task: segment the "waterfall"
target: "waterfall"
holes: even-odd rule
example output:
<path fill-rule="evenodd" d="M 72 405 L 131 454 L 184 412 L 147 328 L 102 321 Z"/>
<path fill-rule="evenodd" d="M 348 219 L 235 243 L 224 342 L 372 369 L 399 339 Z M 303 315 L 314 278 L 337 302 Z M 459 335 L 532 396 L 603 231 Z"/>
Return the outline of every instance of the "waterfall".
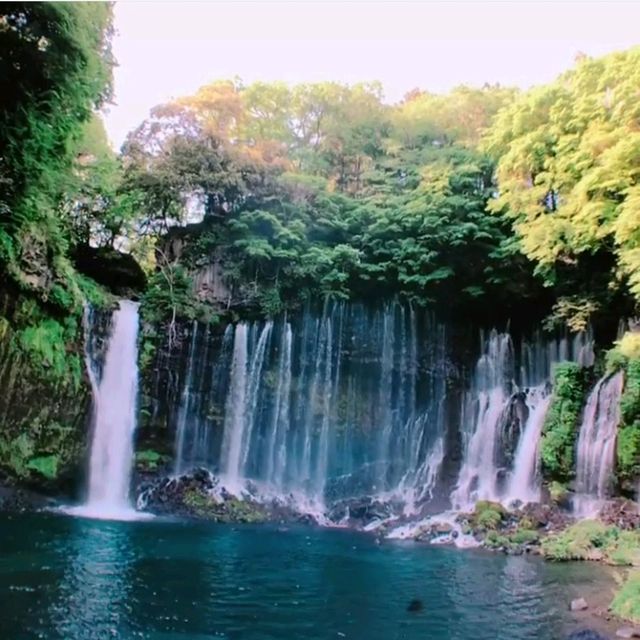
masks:
<path fill-rule="evenodd" d="M 456 488 L 452 496 L 452 502 L 455 509 L 463 509 L 472 507 L 476 500 L 498 500 L 497 480 L 496 451 L 501 420 L 506 402 L 509 396 L 510 370 L 513 354 L 511 339 L 508 334 L 502 334 L 492 331 L 486 344 L 485 349 L 477 364 L 471 400 L 467 395 L 464 401 L 475 405 L 475 424 L 466 448 L 466 452 Z"/>
<path fill-rule="evenodd" d="M 537 335 L 512 340 L 510 334 L 494 331 L 482 337 L 479 358 L 470 377 L 454 359 L 450 332 L 428 312 L 396 302 L 373 308 L 353 303 L 326 302 L 321 309 L 306 308 L 302 313 L 261 322 L 229 324 L 224 332 L 194 322 L 179 369 L 179 397 L 170 417 L 175 425 L 176 469 L 181 472 L 200 464 L 220 473 L 229 491 L 256 490 L 273 497 L 303 499 L 306 505 L 326 509 L 343 500 L 375 497 L 401 506 L 405 513 L 423 513 L 430 504 L 446 507 L 447 496 L 455 509 L 470 509 L 477 499 L 526 502 L 540 498 L 539 440 L 550 399 L 550 383 L 553 364 L 565 360 L 590 363 L 592 355 L 590 335 L 552 338 Z M 459 445 L 462 462 L 456 465 Z"/>
<path fill-rule="evenodd" d="M 289 425 L 291 379 L 292 331 L 290 323 L 286 323 L 282 336 L 282 341 L 280 347 L 280 358 L 278 368 L 278 380 L 277 384 L 272 426 L 270 431 L 266 453 L 266 479 L 281 490 L 284 488 L 287 452 L 287 440 Z"/>
<path fill-rule="evenodd" d="M 181 368 L 181 394 L 174 415 L 177 470 L 187 470 L 196 459 L 215 471 L 219 469 L 229 490 L 242 491 L 246 481 L 278 495 L 298 495 L 318 507 L 332 501 L 365 495 L 393 495 L 414 502 L 428 500 L 437 484 L 446 449 L 447 346 L 444 328 L 431 317 L 395 302 L 373 311 L 361 305 L 328 302 L 319 314 L 308 309 L 299 316 L 260 323 L 229 325 L 223 339 L 213 331 L 208 337 L 203 326 L 193 326 L 190 340 L 185 342 L 185 360 Z M 203 353 L 210 362 L 207 369 L 203 364 Z M 210 436 L 195 438 L 196 431 Z"/>
<path fill-rule="evenodd" d="M 252 436 L 256 419 L 256 412 L 258 404 L 260 387 L 262 381 L 261 376 L 264 363 L 266 349 L 272 328 L 272 322 L 267 322 L 261 332 L 251 362 L 247 384 L 245 420 L 242 442 L 242 448 L 241 463 L 239 471 L 242 475 L 246 475 L 246 469 L 252 442 Z"/>
<path fill-rule="evenodd" d="M 619 405 L 624 383 L 624 374 L 620 371 L 612 375 L 606 375 L 599 380 L 589 395 L 585 406 L 577 444 L 576 483 L 576 496 L 574 500 L 574 508 L 579 514 L 590 515 L 598 507 L 598 503 L 609 495 L 612 488 L 615 454 L 615 448 L 617 428 L 620 421 L 620 409 Z"/>
<path fill-rule="evenodd" d="M 194 320 L 188 360 L 188 370 L 181 398 L 176 433 L 176 445 L 175 443 L 176 457 L 175 471 L 177 475 L 185 470 L 185 439 L 187 431 L 187 421 L 190 417 L 193 371 L 196 360 L 195 355 L 195 349 L 198 333 L 198 325 Z"/>
<path fill-rule="evenodd" d="M 231 382 L 227 400 L 222 449 L 223 453 L 223 459 L 226 463 L 224 469 L 230 481 L 236 483 L 239 477 L 242 448 L 245 426 L 247 383 L 248 329 L 246 324 L 242 323 L 237 325 L 234 338 L 233 359 L 231 365 Z"/>
<path fill-rule="evenodd" d="M 97 375 L 98 368 L 91 353 L 90 340 L 87 340 L 86 362 L 93 393 L 92 439 L 89 466 L 88 498 L 85 505 L 71 511 L 77 514 L 103 518 L 126 518 L 132 511 L 128 497 L 133 454 L 133 436 L 136 425 L 138 379 L 137 352 L 138 318 L 138 304 L 122 299 L 111 320 L 111 334 L 108 341 L 101 377 Z"/>
<path fill-rule="evenodd" d="M 382 335 L 382 351 L 380 380 L 378 390 L 379 397 L 378 412 L 379 419 L 378 432 L 380 434 L 378 458 L 384 461 L 389 451 L 393 432 L 393 414 L 392 410 L 393 378 L 395 335 L 395 316 L 388 312 L 383 314 L 382 323 L 383 328 Z M 385 486 L 387 469 L 383 463 L 379 468 L 379 483 L 381 489 Z"/>
<path fill-rule="evenodd" d="M 529 411 L 524 430 L 519 442 L 514 461 L 512 474 L 507 492 L 508 501 L 519 501 L 523 503 L 540 501 L 539 464 L 539 444 L 545 417 L 551 401 L 551 394 L 545 383 L 530 390 L 527 400 Z"/>
<path fill-rule="evenodd" d="M 492 500 L 506 503 L 535 501 L 540 499 L 539 445 L 543 424 L 551 400 L 549 387 L 554 365 L 563 361 L 574 361 L 589 367 L 593 362 L 593 342 L 590 332 L 577 333 L 570 340 L 566 337 L 550 339 L 537 334 L 530 340 L 523 339 L 520 344 L 518 368 L 514 367 L 515 353 L 510 336 L 492 331 L 484 346 L 484 350 L 478 361 L 471 390 L 463 398 L 461 426 L 464 456 L 457 484 L 451 496 L 454 509 L 472 509 L 476 500 Z M 464 425 L 472 425 L 471 431 Z"/>

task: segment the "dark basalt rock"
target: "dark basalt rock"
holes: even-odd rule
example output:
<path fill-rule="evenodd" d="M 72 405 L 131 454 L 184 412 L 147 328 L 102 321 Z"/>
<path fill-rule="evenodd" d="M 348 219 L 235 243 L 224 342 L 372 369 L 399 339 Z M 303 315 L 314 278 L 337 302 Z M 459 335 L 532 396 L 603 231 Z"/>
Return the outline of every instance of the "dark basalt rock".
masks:
<path fill-rule="evenodd" d="M 167 477 L 161 478 L 139 488 L 138 508 L 159 515 L 170 515 L 230 523 L 285 522 L 301 521 L 301 515 L 287 499 L 262 499 L 254 485 L 247 484 L 241 496 L 233 494 L 220 484 L 220 480 L 207 469 L 197 469 L 189 473 L 178 477 Z M 316 519 L 309 518 L 314 524 Z"/>
<path fill-rule="evenodd" d="M 76 268 L 82 273 L 90 277 L 110 290 L 117 295 L 131 297 L 142 292 L 146 286 L 146 275 L 134 257 L 111 248 L 95 248 L 87 245 L 83 245 L 76 249 L 73 258 Z"/>
<path fill-rule="evenodd" d="M 50 508 L 56 506 L 56 501 L 52 498 L 26 489 L 7 486 L 0 486 L 0 511 L 13 512 L 26 512 L 39 510 L 45 508 Z"/>
<path fill-rule="evenodd" d="M 422 528 L 414 537 L 414 540 L 422 542 L 430 542 L 437 540 L 448 539 L 452 541 L 458 536 L 458 532 L 455 530 L 453 525 L 447 522 L 434 522 Z"/>
<path fill-rule="evenodd" d="M 329 511 L 328 516 L 329 520 L 335 523 L 345 523 L 354 528 L 361 528 L 375 521 L 383 520 L 393 515 L 397 510 L 398 505 L 382 502 L 370 496 L 355 498 L 342 500 L 334 504 Z"/>
<path fill-rule="evenodd" d="M 607 502 L 601 510 L 599 519 L 606 524 L 615 526 L 621 529 L 630 530 L 634 530 L 640 528 L 640 514 L 637 503 L 623 498 L 617 498 Z"/>
<path fill-rule="evenodd" d="M 415 613 L 423 610 L 424 606 L 423 607 L 423 602 L 419 599 L 414 599 L 408 604 L 407 608 L 407 612 Z"/>
<path fill-rule="evenodd" d="M 560 531 L 567 527 L 572 521 L 571 516 L 565 511 L 554 504 L 532 503 L 528 503 L 520 508 L 516 513 L 520 526 L 529 529 L 544 529 L 548 531 Z"/>
<path fill-rule="evenodd" d="M 498 446 L 499 456 L 498 464 L 506 469 L 511 466 L 519 440 L 521 436 L 528 417 L 529 411 L 526 401 L 526 392 L 520 391 L 513 394 L 507 406 L 504 410 L 501 419 L 501 426 L 499 434 L 500 441 Z"/>

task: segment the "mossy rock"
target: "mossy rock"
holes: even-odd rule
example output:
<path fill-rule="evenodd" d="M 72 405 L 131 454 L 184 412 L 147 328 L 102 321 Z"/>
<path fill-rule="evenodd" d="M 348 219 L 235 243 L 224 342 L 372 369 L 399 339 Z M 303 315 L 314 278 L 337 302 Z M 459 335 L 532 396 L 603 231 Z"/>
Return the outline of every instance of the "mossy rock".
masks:
<path fill-rule="evenodd" d="M 135 461 L 136 469 L 143 472 L 154 472 L 169 462 L 170 457 L 152 449 L 141 450 L 135 453 Z"/>
<path fill-rule="evenodd" d="M 0 438 L 0 465 L 16 480 L 34 485 L 47 485 L 63 476 L 68 476 L 75 468 L 82 451 L 76 430 L 70 427 L 66 427 L 55 422 L 44 424 L 37 420 L 31 423 L 29 431 L 25 431 L 15 438 L 9 439 Z"/>
<path fill-rule="evenodd" d="M 233 499 L 224 502 L 224 514 L 220 520 L 226 522 L 255 523 L 267 521 L 267 516 L 263 508 L 258 504 L 243 500 Z"/>
<path fill-rule="evenodd" d="M 552 502 L 557 505 L 566 502 L 569 494 L 568 488 L 566 484 L 562 482 L 556 481 L 551 481 L 548 486 L 549 496 Z"/>
<path fill-rule="evenodd" d="M 86 452 L 86 421 L 91 396 L 82 353 L 80 315 L 54 315 L 36 299 L 0 289 L 0 387 L 4 391 L 0 396 L 0 415 L 4 416 L 0 433 L 0 468 L 9 483 L 17 483 L 41 489 L 71 488 Z"/>
<path fill-rule="evenodd" d="M 122 253 L 114 249 L 105 247 L 97 248 L 86 245 L 76 247 L 73 258 L 77 270 L 118 295 L 128 295 L 132 292 L 139 293 L 145 290 L 146 284 L 146 276 L 143 269 L 131 254 Z"/>
<path fill-rule="evenodd" d="M 217 502 L 211 495 L 200 489 L 195 488 L 185 491 L 182 497 L 183 504 L 192 511 L 199 517 L 214 517 L 216 512 Z"/>
<path fill-rule="evenodd" d="M 268 515 L 264 507 L 251 501 L 234 498 L 219 500 L 214 496 L 200 489 L 195 488 L 185 491 L 183 498 L 183 504 L 197 517 L 224 523 L 256 523 L 268 521 Z"/>
<path fill-rule="evenodd" d="M 488 501 L 477 501 L 474 511 L 470 519 L 470 524 L 473 530 L 482 531 L 497 530 L 508 513 L 500 503 Z"/>
<path fill-rule="evenodd" d="M 49 480 L 53 480 L 58 477 L 59 459 L 57 455 L 49 455 L 36 457 L 29 460 L 26 465 L 27 469 Z"/>
<path fill-rule="evenodd" d="M 540 538 L 540 534 L 536 531 L 532 529 L 520 528 L 514 532 L 509 535 L 509 539 L 512 543 L 521 545 L 528 544 L 533 544 L 538 542 Z"/>
<path fill-rule="evenodd" d="M 487 548 L 494 549 L 507 549 L 511 547 L 511 542 L 508 536 L 502 535 L 497 531 L 493 530 L 488 532 L 484 539 L 483 543 Z"/>

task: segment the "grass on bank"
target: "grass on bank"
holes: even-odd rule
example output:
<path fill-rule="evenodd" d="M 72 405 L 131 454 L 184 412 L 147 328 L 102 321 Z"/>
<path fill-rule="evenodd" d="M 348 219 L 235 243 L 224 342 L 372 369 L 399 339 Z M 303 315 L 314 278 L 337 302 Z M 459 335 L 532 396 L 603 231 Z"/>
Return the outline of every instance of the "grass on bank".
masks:
<path fill-rule="evenodd" d="M 640 566 L 640 534 L 636 531 L 625 531 L 613 526 L 608 526 L 598 521 L 592 520 L 583 520 L 572 525 L 560 533 L 550 536 L 543 541 L 541 547 L 543 556 L 548 559 L 554 561 L 585 560 L 600 560 L 612 565 Z"/>
<path fill-rule="evenodd" d="M 611 606 L 613 613 L 619 617 L 637 624 L 640 624 L 640 571 L 633 571 L 616 595 Z"/>

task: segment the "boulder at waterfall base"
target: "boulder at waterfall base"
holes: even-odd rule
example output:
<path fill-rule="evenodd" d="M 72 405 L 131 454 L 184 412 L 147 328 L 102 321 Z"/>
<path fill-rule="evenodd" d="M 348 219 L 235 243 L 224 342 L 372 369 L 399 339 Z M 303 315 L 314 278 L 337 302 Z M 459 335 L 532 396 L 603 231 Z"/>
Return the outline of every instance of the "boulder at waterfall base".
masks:
<path fill-rule="evenodd" d="M 138 505 L 144 510 L 157 515 L 172 515 L 226 523 L 247 523 L 299 521 L 301 514 L 289 503 L 284 499 L 262 497 L 250 483 L 238 494 L 230 491 L 220 483 L 220 479 L 205 469 L 197 469 L 189 473 L 178 477 L 164 477 L 139 487 Z"/>

